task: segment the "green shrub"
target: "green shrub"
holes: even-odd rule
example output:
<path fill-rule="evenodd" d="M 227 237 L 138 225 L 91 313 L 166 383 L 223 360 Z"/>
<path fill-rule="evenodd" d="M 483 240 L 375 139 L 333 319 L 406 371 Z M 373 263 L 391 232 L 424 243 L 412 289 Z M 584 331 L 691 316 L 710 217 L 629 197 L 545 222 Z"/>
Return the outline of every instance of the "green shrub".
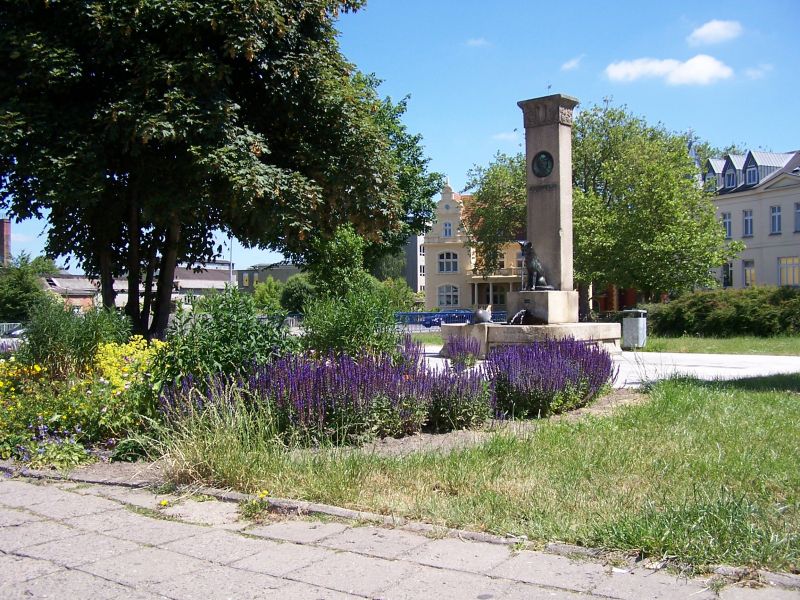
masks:
<path fill-rule="evenodd" d="M 256 308 L 261 312 L 267 314 L 276 314 L 282 312 L 280 300 L 282 295 L 283 285 L 280 281 L 276 280 L 271 276 L 267 276 L 266 280 L 256 284 L 253 293 L 253 297 Z"/>
<path fill-rule="evenodd" d="M 387 300 L 394 311 L 411 311 L 414 306 L 414 292 L 405 280 L 400 278 L 393 279 L 389 278 L 379 284 L 384 288 Z"/>
<path fill-rule="evenodd" d="M 179 381 L 185 377 L 190 376 L 199 383 L 218 373 L 232 374 L 239 373 L 256 363 L 264 363 L 293 349 L 294 343 L 277 320 L 259 318 L 252 296 L 229 286 L 223 292 L 203 298 L 203 313 L 179 310 L 168 332 L 165 346 L 159 348 L 152 366 L 154 384 L 158 387 Z"/>
<path fill-rule="evenodd" d="M 716 337 L 725 337 L 747 335 L 766 336 L 800 334 L 800 289 L 785 287 L 765 287 L 703 291 L 688 293 L 662 305 L 648 305 L 648 322 L 651 332 L 657 335 L 678 336 L 683 334 Z"/>
<path fill-rule="evenodd" d="M 84 314 L 76 314 L 60 300 L 48 298 L 37 303 L 31 308 L 30 319 L 26 325 L 25 340 L 17 355 L 20 360 L 28 364 L 37 364 L 46 369 L 50 377 L 63 378 L 71 374 L 80 374 L 88 372 L 92 367 L 98 347 L 103 343 L 125 343 L 130 335 L 130 323 L 127 317 L 113 310 L 103 309 L 92 310 Z"/>
<path fill-rule="evenodd" d="M 362 285 L 353 287 L 343 298 L 325 296 L 314 300 L 307 305 L 303 325 L 305 333 L 303 339 L 304 348 L 321 353 L 329 353 L 346 354 L 353 357 L 386 353 L 396 354 L 401 340 L 395 322 L 394 311 L 385 294 L 380 289 L 375 290 L 364 277 Z"/>
<path fill-rule="evenodd" d="M 362 278 L 366 274 L 363 267 L 364 263 L 364 250 L 366 246 L 366 241 L 356 233 L 353 227 L 349 225 L 339 227 L 332 239 L 318 239 L 313 243 L 312 258 L 308 265 L 308 270 L 312 281 L 321 294 L 328 296 L 343 297 L 361 285 Z"/>
<path fill-rule="evenodd" d="M 301 273 L 289 277 L 283 287 L 280 297 L 280 303 L 283 308 L 289 312 L 300 313 L 304 312 L 305 305 L 313 299 L 317 294 L 315 286 L 311 283 L 309 275 Z"/>

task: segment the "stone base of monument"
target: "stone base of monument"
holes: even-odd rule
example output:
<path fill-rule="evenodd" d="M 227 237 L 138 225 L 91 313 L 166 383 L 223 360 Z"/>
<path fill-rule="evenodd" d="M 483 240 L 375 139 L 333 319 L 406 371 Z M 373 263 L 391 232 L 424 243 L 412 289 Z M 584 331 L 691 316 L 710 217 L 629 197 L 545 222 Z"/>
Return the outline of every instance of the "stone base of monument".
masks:
<path fill-rule="evenodd" d="M 484 358 L 492 347 L 516 344 L 527 344 L 548 339 L 559 339 L 570 338 L 600 345 L 610 352 L 620 352 L 621 325 L 617 323 L 554 323 L 542 325 L 511 325 L 499 323 L 465 324 L 441 324 L 442 336 L 445 341 L 451 337 L 472 337 L 480 342 L 480 358 Z"/>
<path fill-rule="evenodd" d="M 536 320 L 544 324 L 577 323 L 579 319 L 579 297 L 577 291 L 535 291 L 524 291 L 508 292 L 506 302 L 509 319 L 515 315 L 521 310 L 529 310 Z"/>

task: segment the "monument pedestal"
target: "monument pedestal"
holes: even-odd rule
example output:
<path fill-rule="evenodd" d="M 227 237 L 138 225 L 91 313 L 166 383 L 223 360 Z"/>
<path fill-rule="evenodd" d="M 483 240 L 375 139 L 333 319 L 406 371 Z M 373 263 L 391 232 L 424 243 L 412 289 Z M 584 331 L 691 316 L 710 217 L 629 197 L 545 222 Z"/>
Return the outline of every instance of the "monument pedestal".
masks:
<path fill-rule="evenodd" d="M 442 336 L 445 340 L 451 337 L 472 337 L 480 342 L 480 358 L 484 359 L 492 347 L 519 344 L 529 344 L 539 341 L 569 338 L 595 344 L 613 353 L 620 352 L 619 342 L 621 335 L 621 327 L 619 323 L 563 323 L 543 325 L 510 325 L 498 323 L 485 323 L 481 324 L 442 324 Z"/>
<path fill-rule="evenodd" d="M 579 297 L 577 291 L 533 291 L 508 292 L 506 301 L 509 320 L 521 310 L 529 310 L 537 320 L 545 324 L 577 323 L 579 319 Z"/>

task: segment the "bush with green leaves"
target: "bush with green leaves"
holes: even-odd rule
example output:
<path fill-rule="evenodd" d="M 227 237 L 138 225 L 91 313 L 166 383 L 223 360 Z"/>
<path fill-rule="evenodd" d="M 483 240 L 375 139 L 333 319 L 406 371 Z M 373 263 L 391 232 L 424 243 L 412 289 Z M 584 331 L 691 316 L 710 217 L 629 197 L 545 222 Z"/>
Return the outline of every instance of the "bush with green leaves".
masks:
<path fill-rule="evenodd" d="M 722 289 L 687 293 L 667 303 L 648 305 L 648 324 L 652 333 L 659 335 L 693 335 L 715 337 L 723 337 L 747 335 L 759 336 L 790 335 L 800 334 L 800 289 L 785 287 L 757 286 L 743 289 Z"/>
<path fill-rule="evenodd" d="M 201 303 L 202 311 L 179 310 L 167 334 L 166 345 L 160 348 L 153 363 L 153 379 L 156 387 L 177 382 L 186 377 L 190 377 L 196 382 L 201 382 L 218 373 L 231 374 L 239 373 L 255 364 L 263 364 L 278 356 L 291 352 L 296 344 L 278 320 L 259 318 L 252 296 L 229 287 L 220 293 L 204 297 Z"/>
<path fill-rule="evenodd" d="M 280 305 L 287 311 L 293 313 L 303 313 L 305 305 L 313 299 L 317 295 L 317 291 L 308 274 L 304 273 L 299 273 L 288 278 L 282 289 L 280 297 Z"/>
<path fill-rule="evenodd" d="M 0 266 L 0 320 L 13 322 L 20 321 L 26 321 L 33 306 L 45 299 L 48 294 L 39 283 L 39 278 L 44 275 L 49 275 L 59 272 L 52 260 L 41 256 L 31 260 L 28 254 L 22 253 L 12 258 L 9 264 Z"/>
<path fill-rule="evenodd" d="M 267 276 L 265 280 L 256 284 L 254 288 L 253 297 L 256 308 L 261 312 L 267 314 L 276 314 L 282 312 L 281 302 L 280 302 L 283 289 L 283 284 L 271 276 Z"/>
<path fill-rule="evenodd" d="M 30 317 L 25 327 L 25 340 L 17 355 L 18 359 L 28 364 L 37 364 L 46 369 L 51 377 L 62 378 L 68 375 L 88 372 L 92 367 L 97 350 L 102 343 L 123 343 L 127 341 L 131 331 L 130 322 L 124 315 L 116 311 L 107 309 L 94 309 L 82 314 L 74 312 L 58 298 L 48 297 L 34 304 L 30 312 Z"/>
<path fill-rule="evenodd" d="M 370 285 L 365 277 L 360 285 L 355 286 L 343 297 L 324 296 L 312 301 L 307 305 L 303 322 L 304 333 L 303 344 L 306 349 L 320 353 L 346 354 L 353 357 L 386 353 L 396 354 L 401 339 L 395 323 L 394 310 L 384 293 Z"/>
<path fill-rule="evenodd" d="M 413 290 L 403 278 L 389 278 L 380 283 L 384 290 L 387 300 L 395 311 L 409 311 L 413 309 L 415 296 Z"/>
<path fill-rule="evenodd" d="M 312 258 L 307 267 L 313 283 L 322 295 L 343 297 L 357 287 L 363 285 L 363 279 L 366 274 L 364 270 L 364 252 L 366 245 L 364 238 L 357 234 L 352 226 L 347 225 L 337 229 L 333 238 L 316 240 L 313 245 L 312 252 Z"/>

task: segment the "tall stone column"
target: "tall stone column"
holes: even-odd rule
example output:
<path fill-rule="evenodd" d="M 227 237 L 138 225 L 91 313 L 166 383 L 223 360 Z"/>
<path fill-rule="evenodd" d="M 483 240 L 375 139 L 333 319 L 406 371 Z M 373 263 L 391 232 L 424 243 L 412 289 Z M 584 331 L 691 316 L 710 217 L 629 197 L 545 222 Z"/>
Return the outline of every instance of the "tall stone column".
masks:
<path fill-rule="evenodd" d="M 548 283 L 557 290 L 573 291 L 572 174 L 571 130 L 573 111 L 579 100 L 569 96 L 557 94 L 548 96 L 517 102 L 523 112 L 526 143 L 527 185 L 527 234 L 544 267 Z"/>

